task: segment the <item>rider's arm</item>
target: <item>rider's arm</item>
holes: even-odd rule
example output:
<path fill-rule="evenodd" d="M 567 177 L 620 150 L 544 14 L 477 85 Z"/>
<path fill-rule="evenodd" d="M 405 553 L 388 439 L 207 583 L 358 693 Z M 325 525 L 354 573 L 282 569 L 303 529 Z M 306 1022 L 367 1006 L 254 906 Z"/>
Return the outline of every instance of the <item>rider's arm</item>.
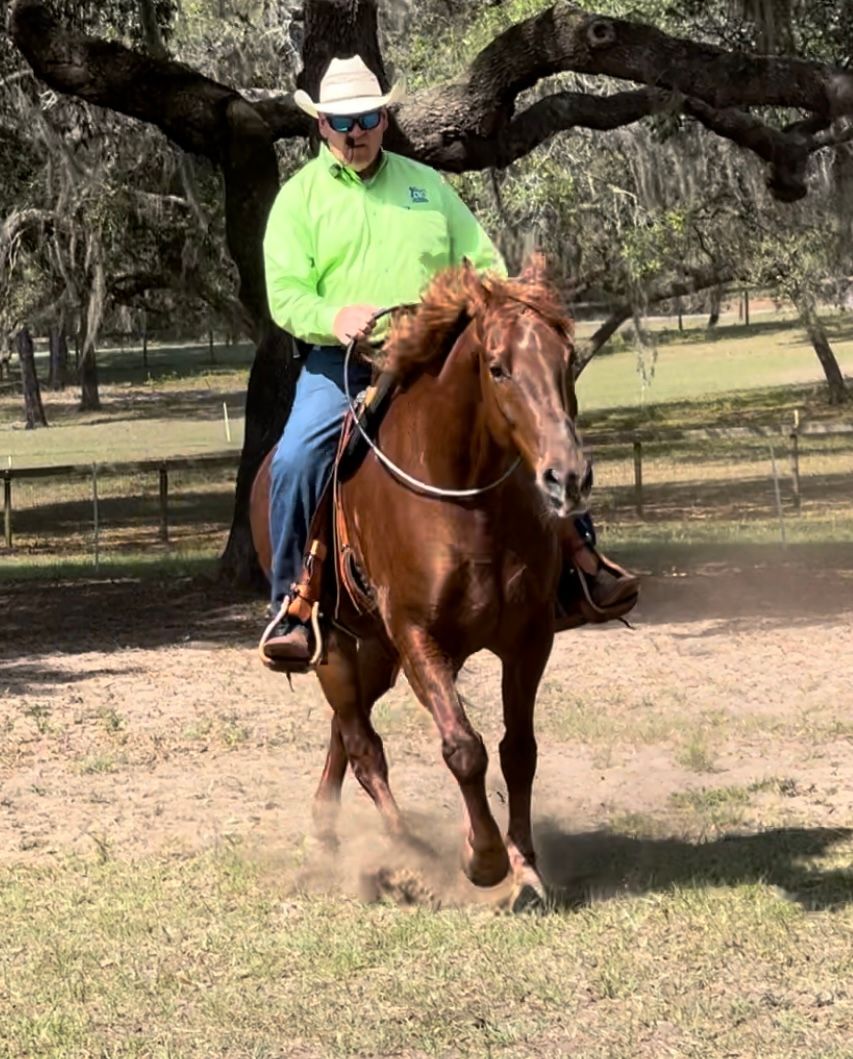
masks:
<path fill-rule="evenodd" d="M 478 272 L 490 271 L 502 276 L 507 276 L 506 266 L 500 253 L 468 207 L 449 183 L 442 179 L 445 212 L 451 243 L 451 263 L 457 265 L 467 258 Z"/>
<path fill-rule="evenodd" d="M 266 285 L 270 311 L 273 319 L 280 327 L 304 341 L 324 345 L 336 344 L 333 325 L 339 306 L 332 306 L 318 294 L 319 276 L 315 265 L 312 233 L 309 226 L 309 217 L 301 188 L 297 182 L 290 181 L 281 188 L 270 212 L 263 243 Z"/>

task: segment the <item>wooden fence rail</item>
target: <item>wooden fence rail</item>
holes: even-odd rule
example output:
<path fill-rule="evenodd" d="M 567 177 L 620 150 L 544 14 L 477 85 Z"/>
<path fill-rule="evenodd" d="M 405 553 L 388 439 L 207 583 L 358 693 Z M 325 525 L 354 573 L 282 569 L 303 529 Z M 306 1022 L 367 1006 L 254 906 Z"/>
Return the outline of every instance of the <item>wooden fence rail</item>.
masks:
<path fill-rule="evenodd" d="M 735 440 L 759 437 L 785 439 L 790 442 L 791 485 L 795 507 L 800 507 L 800 440 L 805 437 L 850 437 L 853 433 L 853 424 L 835 423 L 802 424 L 793 428 L 748 426 L 740 427 L 713 427 L 622 433 L 608 433 L 584 432 L 583 439 L 589 445 L 622 445 L 633 447 L 634 504 L 637 515 L 642 519 L 644 512 L 643 483 L 643 444 L 689 441 Z M 235 469 L 239 454 L 232 451 L 197 456 L 116 463 L 74 464 L 37 467 L 7 468 L 2 470 L 4 501 L 4 537 L 6 549 L 11 549 L 13 540 L 12 516 L 13 512 L 12 482 L 57 477 L 91 479 L 93 498 L 97 496 L 98 478 L 157 472 L 159 480 L 159 537 L 164 543 L 169 541 L 169 475 L 171 471 L 202 469 Z"/>
<path fill-rule="evenodd" d="M 215 453 L 196 456 L 126 462 L 55 465 L 39 467 L 9 467 L 2 470 L 4 501 L 4 539 L 6 548 L 11 550 L 13 542 L 13 502 L 12 481 L 36 480 L 49 478 L 76 479 L 89 479 L 92 483 L 93 506 L 97 506 L 97 484 L 99 479 L 105 477 L 118 477 L 134 474 L 157 473 L 159 480 L 159 536 L 162 541 L 168 542 L 169 532 L 168 499 L 169 495 L 169 474 L 174 471 L 208 469 L 235 469 L 240 455 L 233 451 L 226 453 Z M 97 514 L 94 521 L 97 527 Z"/>
<path fill-rule="evenodd" d="M 800 480 L 800 438 L 805 437 L 817 437 L 824 438 L 841 437 L 850 438 L 853 433 L 853 424 L 810 424 L 789 429 L 756 427 L 708 428 L 651 432 L 640 434 L 602 434 L 584 433 L 583 439 L 586 444 L 633 445 L 634 493 L 634 505 L 637 516 L 643 519 L 643 444 L 690 440 L 734 440 L 759 437 L 786 439 L 790 442 L 791 483 L 794 506 L 799 509 L 801 505 Z"/>

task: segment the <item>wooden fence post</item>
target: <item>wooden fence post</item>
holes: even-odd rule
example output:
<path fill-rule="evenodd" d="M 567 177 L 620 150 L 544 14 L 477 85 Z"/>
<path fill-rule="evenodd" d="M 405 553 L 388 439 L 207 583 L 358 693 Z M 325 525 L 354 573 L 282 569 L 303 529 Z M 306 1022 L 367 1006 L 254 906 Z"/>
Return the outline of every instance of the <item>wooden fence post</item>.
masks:
<path fill-rule="evenodd" d="M 4 482 L 4 529 L 5 545 L 7 549 L 11 550 L 12 546 L 12 478 L 11 469 L 7 469 L 3 472 Z"/>
<path fill-rule="evenodd" d="M 799 510 L 801 506 L 800 481 L 799 458 L 799 437 L 797 425 L 796 424 L 790 435 L 791 447 L 791 472 L 793 499 L 794 507 Z"/>
<path fill-rule="evenodd" d="M 642 471 L 642 444 L 639 439 L 635 439 L 633 443 L 635 505 L 637 516 L 643 518 Z"/>
<path fill-rule="evenodd" d="M 769 448 L 773 481 L 775 502 L 780 531 L 781 542 L 783 549 L 787 547 L 787 543 L 779 482 L 779 478 L 773 445 L 771 444 Z"/>
<path fill-rule="evenodd" d="M 169 538 L 168 529 L 168 468 L 166 464 L 162 464 L 159 468 L 159 495 L 160 517 L 160 530 L 159 534 L 160 538 L 164 543 L 168 543 Z"/>
<path fill-rule="evenodd" d="M 99 566 L 99 506 L 97 482 L 97 465 L 94 461 L 92 464 L 92 486 L 93 508 L 93 535 L 94 557 L 94 563 L 96 570 Z"/>

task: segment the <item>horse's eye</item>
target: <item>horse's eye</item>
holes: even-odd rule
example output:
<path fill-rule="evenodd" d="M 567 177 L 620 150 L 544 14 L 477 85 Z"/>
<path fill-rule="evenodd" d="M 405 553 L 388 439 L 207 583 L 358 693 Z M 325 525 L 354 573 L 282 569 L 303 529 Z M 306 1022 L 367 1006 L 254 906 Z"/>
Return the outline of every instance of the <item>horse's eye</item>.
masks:
<path fill-rule="evenodd" d="M 494 362 L 489 365 L 489 372 L 492 377 L 497 380 L 502 380 L 508 378 L 509 374 L 501 364 L 497 362 Z"/>

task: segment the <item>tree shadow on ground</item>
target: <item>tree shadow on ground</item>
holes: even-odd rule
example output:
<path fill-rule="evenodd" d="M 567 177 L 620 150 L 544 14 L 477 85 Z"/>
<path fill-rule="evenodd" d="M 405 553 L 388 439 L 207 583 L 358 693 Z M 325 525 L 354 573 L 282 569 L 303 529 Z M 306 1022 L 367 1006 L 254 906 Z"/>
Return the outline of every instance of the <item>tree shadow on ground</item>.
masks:
<path fill-rule="evenodd" d="M 752 834 L 728 834 L 712 841 L 693 842 L 679 838 L 651 839 L 604 831 L 588 833 L 566 833 L 554 820 L 546 820 L 536 829 L 540 868 L 558 907 L 576 908 L 619 893 L 659 892 L 675 886 L 729 886 L 760 882 L 780 887 L 789 898 L 809 910 L 837 910 L 853 903 L 853 873 L 837 868 L 824 868 L 807 862 L 811 859 L 825 856 L 853 842 L 853 828 L 779 828 Z"/>
<path fill-rule="evenodd" d="M 91 495 L 77 499 L 62 500 L 14 511 L 13 530 L 16 538 L 40 537 L 39 542 L 28 542 L 33 550 L 56 553 L 60 557 L 66 545 L 63 538 L 92 534 L 93 507 Z M 117 532 L 127 537 L 135 533 L 143 546 L 149 541 L 157 541 L 159 533 L 160 501 L 155 491 L 157 481 L 156 472 L 148 472 L 143 485 L 138 485 L 130 496 L 105 496 L 102 491 L 110 486 L 110 479 L 103 480 L 98 501 L 99 530 L 102 535 Z M 200 531 L 214 522 L 222 532 L 227 528 L 233 509 L 233 487 L 222 472 L 216 472 L 220 478 L 215 483 L 217 489 L 195 490 L 180 482 L 173 484 L 168 501 L 169 527 L 185 526 L 198 527 Z M 80 485 L 81 493 L 91 486 L 84 481 Z"/>
<path fill-rule="evenodd" d="M 139 666 L 125 667 L 103 667 L 77 671 L 65 669 L 54 665 L 24 663 L 0 660 L 0 686 L 10 695 L 50 694 L 64 691 L 67 684 L 100 677 L 121 676 L 144 671 Z"/>
<path fill-rule="evenodd" d="M 109 653 L 118 658 L 124 650 L 149 650 L 197 643 L 253 647 L 263 625 L 264 601 L 257 591 L 223 585 L 207 577 L 159 577 L 153 578 L 127 578 L 111 581 L 94 579 L 0 585 L 0 613 L 4 613 L 4 633 L 0 647 L 0 664 L 26 661 L 30 668 L 28 679 L 44 690 L 55 676 L 56 684 L 63 684 L 67 678 L 56 658 L 58 654 Z M 78 679 L 98 674 L 95 669 L 79 674 Z M 0 683 L 6 684 L 9 668 L 0 675 Z"/>
<path fill-rule="evenodd" d="M 146 419 L 166 420 L 187 418 L 197 421 L 214 421 L 223 419 L 222 405 L 227 404 L 231 417 L 242 414 L 245 401 L 245 390 L 213 391 L 206 388 L 153 393 L 149 396 L 134 394 L 127 397 L 118 397 L 110 399 L 107 416 L 87 420 L 87 425 L 109 424 Z"/>
<path fill-rule="evenodd" d="M 264 625 L 265 593 L 256 589 L 239 589 L 204 576 L 160 576 L 0 584 L 0 611 L 3 615 L 3 636 L 0 645 L 0 659 L 35 659 L 59 654 L 166 648 L 194 642 L 252 649 Z M 835 623 L 840 615 L 853 614 L 853 545 L 839 545 L 834 549 L 804 548 L 797 551 L 797 560 L 780 560 L 779 546 L 726 551 L 725 560 L 704 566 L 687 556 L 686 569 L 675 576 L 646 576 L 642 585 L 640 606 L 631 619 L 641 628 L 664 624 L 718 621 L 715 632 L 740 632 L 760 622 L 760 626 Z M 678 635 L 697 635 L 686 627 Z M 659 548 L 656 555 L 665 559 L 667 551 Z"/>
<path fill-rule="evenodd" d="M 641 572 L 640 605 L 630 619 L 639 627 L 678 623 L 685 627 L 674 635 L 697 636 L 690 623 L 719 623 L 710 631 L 739 633 L 761 624 L 761 628 L 835 623 L 841 615 L 853 615 L 853 543 L 791 545 L 784 551 L 777 542 L 764 545 L 661 545 L 620 548 L 619 559 Z"/>
<path fill-rule="evenodd" d="M 643 514 L 645 521 L 652 522 L 702 518 L 720 523 L 777 517 L 774 487 L 768 460 L 768 475 L 726 479 L 694 479 L 671 483 L 643 483 Z M 831 515 L 835 511 L 846 511 L 853 503 L 853 473 L 810 474 L 801 481 L 802 503 L 819 503 L 822 515 Z M 635 508 L 635 491 L 633 485 L 601 487 L 596 493 L 596 510 L 613 512 L 630 511 Z M 791 494 L 787 477 L 780 482 L 780 496 L 785 517 L 795 521 L 802 515 L 791 507 Z M 853 471 L 853 450 L 851 450 L 850 464 Z"/>
<path fill-rule="evenodd" d="M 146 365 L 141 348 L 117 348 L 101 351 L 98 355 L 99 374 L 103 382 L 110 384 L 127 382 L 144 383 L 149 379 L 155 382 L 164 379 L 172 380 L 190 378 L 212 374 L 226 370 L 249 370 L 254 356 L 254 346 L 248 343 L 239 343 L 229 346 L 215 345 L 212 356 L 208 343 L 153 346 L 148 348 Z"/>
<path fill-rule="evenodd" d="M 698 514 L 697 507 L 705 509 L 701 513 L 709 520 L 723 523 L 733 519 L 762 518 L 776 515 L 774 482 L 771 478 L 768 459 L 768 474 L 748 478 L 728 479 L 694 479 L 684 482 L 643 484 L 643 510 L 647 520 L 671 519 Z M 818 501 L 825 514 L 831 514 L 833 508 L 847 508 L 853 503 L 853 474 L 839 472 L 832 474 L 809 474 L 800 487 L 805 501 Z M 606 489 L 616 507 L 633 507 L 635 500 L 634 486 L 617 486 Z M 788 500 L 787 481 L 782 483 L 782 502 Z M 796 520 L 800 514 L 788 508 L 784 515 Z M 853 450 L 851 450 L 850 465 L 853 470 Z"/>
<path fill-rule="evenodd" d="M 226 404 L 232 417 L 242 415 L 245 398 L 245 389 L 217 390 L 206 387 L 201 388 L 161 391 L 154 388 L 149 392 L 131 391 L 113 392 L 104 398 L 101 414 L 81 413 L 77 399 L 59 400 L 52 398 L 49 405 L 49 420 L 53 426 L 85 426 L 112 425 L 149 419 L 162 420 L 190 419 L 194 421 L 211 422 L 223 419 L 222 404 Z M 16 408 L 13 415 L 19 418 Z"/>

